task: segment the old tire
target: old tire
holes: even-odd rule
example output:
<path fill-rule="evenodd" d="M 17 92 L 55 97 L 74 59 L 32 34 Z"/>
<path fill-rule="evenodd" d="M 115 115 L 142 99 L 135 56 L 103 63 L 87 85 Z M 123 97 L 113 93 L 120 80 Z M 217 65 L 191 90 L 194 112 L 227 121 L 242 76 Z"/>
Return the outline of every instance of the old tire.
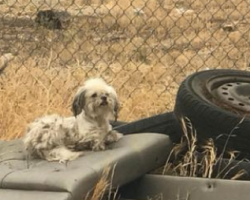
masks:
<path fill-rule="evenodd" d="M 147 132 L 161 133 L 162 134 L 168 135 L 173 143 L 179 143 L 182 135 L 182 132 L 180 124 L 179 124 L 174 115 L 173 112 L 165 112 L 167 113 L 162 113 L 157 115 L 149 116 L 151 117 L 141 119 L 128 123 L 118 126 L 114 127 L 114 129 L 126 135 L 131 134 Z"/>
<path fill-rule="evenodd" d="M 249 157 L 250 153 L 250 76 L 250 72 L 234 70 L 210 70 L 208 71 L 196 72 L 183 81 L 179 89 L 176 99 L 176 103 L 174 111 L 175 114 L 179 120 L 183 117 L 187 117 L 191 122 L 197 133 L 197 137 L 199 141 L 209 138 L 213 138 L 220 153 L 226 149 L 229 150 L 237 150 L 241 152 L 240 155 Z"/>

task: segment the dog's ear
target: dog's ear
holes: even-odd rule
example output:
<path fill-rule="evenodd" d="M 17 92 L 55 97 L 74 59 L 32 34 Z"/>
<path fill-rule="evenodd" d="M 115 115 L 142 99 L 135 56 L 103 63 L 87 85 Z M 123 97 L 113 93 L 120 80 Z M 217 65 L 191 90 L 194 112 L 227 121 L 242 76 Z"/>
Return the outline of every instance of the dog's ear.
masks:
<path fill-rule="evenodd" d="M 120 108 L 120 104 L 116 98 L 115 100 L 114 109 L 114 113 L 115 121 L 117 121 L 118 117 L 118 113 Z"/>
<path fill-rule="evenodd" d="M 75 117 L 81 113 L 84 108 L 85 104 L 85 94 L 86 92 L 84 91 L 74 97 L 72 107 L 72 111 Z"/>

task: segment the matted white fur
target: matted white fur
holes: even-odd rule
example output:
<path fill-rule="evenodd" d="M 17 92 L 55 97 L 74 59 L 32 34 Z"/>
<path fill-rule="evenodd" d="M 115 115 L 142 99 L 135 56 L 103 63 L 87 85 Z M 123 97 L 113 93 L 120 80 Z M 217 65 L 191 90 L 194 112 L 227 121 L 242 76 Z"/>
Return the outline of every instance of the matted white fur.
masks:
<path fill-rule="evenodd" d="M 123 135 L 113 130 L 108 121 L 112 118 L 116 118 L 118 110 L 119 104 L 117 99 L 117 95 L 113 87 L 109 86 L 104 80 L 97 78 L 86 81 L 82 87 L 77 92 L 73 100 L 72 109 L 74 116 L 65 118 L 55 114 L 42 117 L 35 120 L 28 126 L 26 134 L 23 139 L 26 149 L 30 155 L 45 159 L 49 161 L 55 161 L 64 162 L 75 159 L 83 154 L 82 150 L 87 149 L 95 150 L 96 151 L 105 149 L 105 144 L 117 141 Z"/>

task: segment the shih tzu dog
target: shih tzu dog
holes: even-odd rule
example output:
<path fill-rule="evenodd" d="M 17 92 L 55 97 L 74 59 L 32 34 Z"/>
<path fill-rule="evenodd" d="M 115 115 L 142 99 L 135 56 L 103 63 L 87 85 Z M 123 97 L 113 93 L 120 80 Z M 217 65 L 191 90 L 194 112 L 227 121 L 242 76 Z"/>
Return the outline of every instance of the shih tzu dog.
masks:
<path fill-rule="evenodd" d="M 72 109 L 74 116 L 72 117 L 62 117 L 55 114 L 42 117 L 37 119 L 28 126 L 26 134 L 23 140 L 26 149 L 29 155 L 39 157 L 48 161 L 54 161 L 65 162 L 76 159 L 83 154 L 82 150 L 90 149 L 95 151 L 104 150 L 106 145 L 116 141 L 122 137 L 122 135 L 114 130 L 112 130 L 112 127 L 108 121 L 113 118 L 117 119 L 118 108 L 119 106 L 117 95 L 113 87 L 109 86 L 105 81 L 99 78 L 88 79 L 80 89 L 77 92 L 73 100 Z"/>

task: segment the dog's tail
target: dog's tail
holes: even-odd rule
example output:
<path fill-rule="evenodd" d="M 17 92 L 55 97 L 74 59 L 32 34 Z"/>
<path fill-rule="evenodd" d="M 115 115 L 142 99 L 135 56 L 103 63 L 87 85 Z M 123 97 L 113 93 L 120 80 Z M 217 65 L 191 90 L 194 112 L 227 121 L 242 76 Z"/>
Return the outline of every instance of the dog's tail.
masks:
<path fill-rule="evenodd" d="M 49 150 L 45 150 L 41 152 L 40 153 L 44 154 L 40 156 L 44 157 L 47 161 L 59 161 L 61 163 L 66 163 L 68 161 L 74 160 L 79 157 L 83 155 L 83 152 L 76 152 L 72 151 L 64 146 L 60 146 Z"/>

